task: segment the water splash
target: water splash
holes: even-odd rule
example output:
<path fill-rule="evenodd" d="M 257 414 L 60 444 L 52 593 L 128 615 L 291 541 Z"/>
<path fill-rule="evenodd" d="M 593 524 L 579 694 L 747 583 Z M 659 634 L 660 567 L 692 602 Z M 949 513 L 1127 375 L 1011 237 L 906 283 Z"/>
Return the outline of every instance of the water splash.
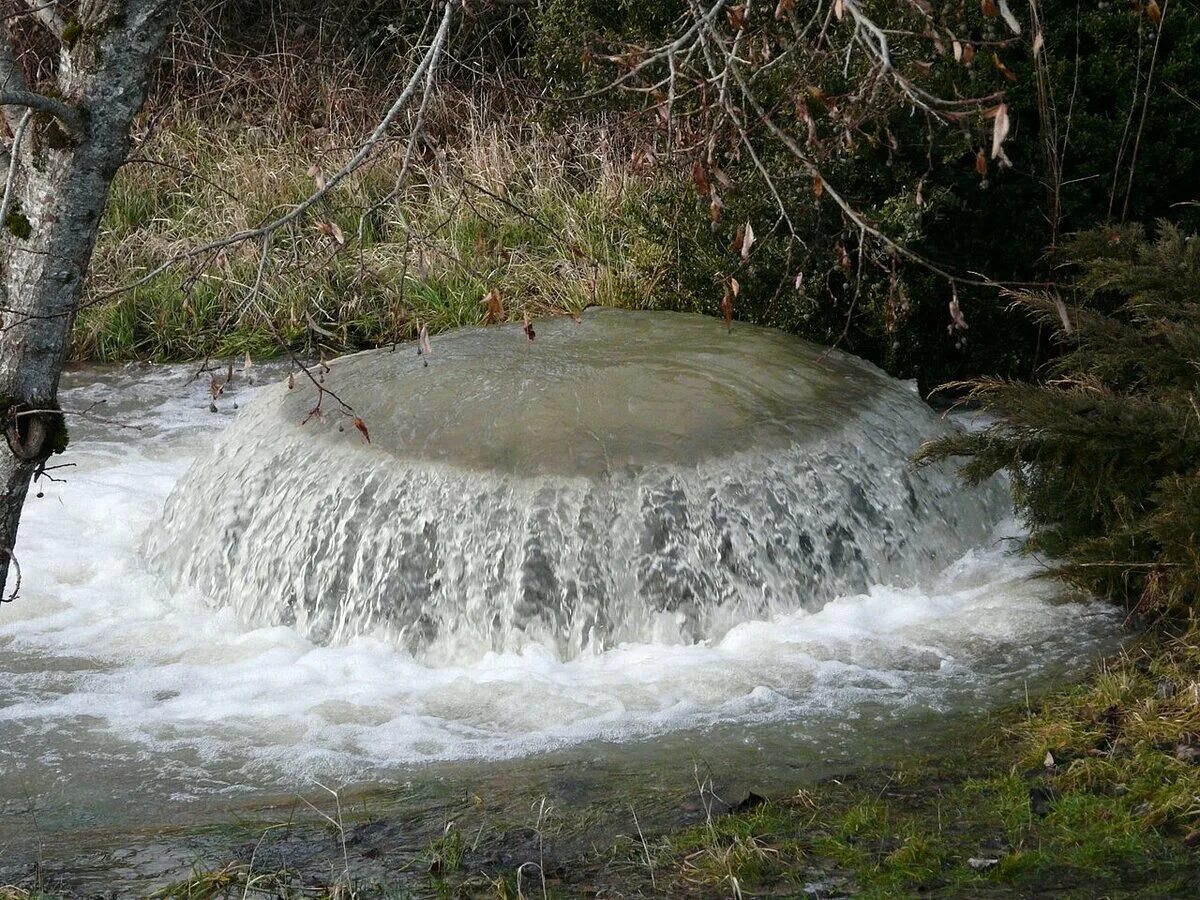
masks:
<path fill-rule="evenodd" d="M 195 586 L 255 626 L 287 624 L 317 643 L 341 644 L 362 633 L 383 636 L 436 663 L 541 645 L 564 659 L 627 642 L 684 644 L 719 639 L 738 623 L 806 609 L 879 583 L 909 583 L 940 568 L 988 535 L 1004 508 L 1003 492 L 995 485 L 968 492 L 942 467 L 914 470 L 908 461 L 920 442 L 946 428 L 909 388 L 863 362 L 772 331 L 683 315 L 596 310 L 577 323 L 564 319 L 545 324 L 532 344 L 516 328 L 468 329 L 437 340 L 431 358 L 382 351 L 334 362 L 325 381 L 368 422 L 370 446 L 335 412 L 305 420 L 315 398 L 311 388 L 278 386 L 246 410 L 179 484 L 147 546 L 152 560 L 173 587 Z"/>

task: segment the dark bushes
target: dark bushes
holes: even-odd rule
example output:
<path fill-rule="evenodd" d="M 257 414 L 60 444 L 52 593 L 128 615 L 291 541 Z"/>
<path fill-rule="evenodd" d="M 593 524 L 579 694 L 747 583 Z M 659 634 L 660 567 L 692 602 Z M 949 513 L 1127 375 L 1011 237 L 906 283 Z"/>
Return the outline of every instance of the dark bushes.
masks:
<path fill-rule="evenodd" d="M 1138 228 L 1102 229 L 1078 236 L 1065 251 L 1079 274 L 1061 293 L 1025 293 L 1015 304 L 1055 334 L 1064 351 L 1038 385 L 989 378 L 967 381 L 968 396 L 996 416 L 995 423 L 980 433 L 959 435 L 932 442 L 921 451 L 924 461 L 966 455 L 965 476 L 976 482 L 1004 469 L 1011 475 L 1016 503 L 1032 527 L 1028 547 L 1065 560 L 1061 573 L 1087 589 L 1123 599 L 1139 613 L 1158 614 L 1195 605 L 1200 587 L 1200 236 L 1188 236 L 1166 224 L 1152 242 Z"/>

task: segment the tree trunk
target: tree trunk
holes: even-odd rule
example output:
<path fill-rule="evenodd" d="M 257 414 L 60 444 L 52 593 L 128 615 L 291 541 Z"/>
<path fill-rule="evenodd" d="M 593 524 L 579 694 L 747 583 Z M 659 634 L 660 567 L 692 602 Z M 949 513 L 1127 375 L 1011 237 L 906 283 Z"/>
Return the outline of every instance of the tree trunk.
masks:
<path fill-rule="evenodd" d="M 21 146 L 13 147 L 11 193 L 0 252 L 0 409 L 6 446 L 0 448 L 0 476 L 5 488 L 0 504 L 0 597 L 4 594 L 21 511 L 30 483 L 53 453 L 64 450 L 68 433 L 56 399 L 60 373 L 69 351 L 70 336 L 113 177 L 128 155 L 130 128 L 145 99 L 158 54 L 177 16 L 178 0 L 82 0 L 78 20 L 62 29 L 56 93 L 61 99 L 29 103 L 8 33 L 0 42 L 0 93 L 16 100 L 3 108 L 15 135 L 20 135 L 21 104 L 34 110 Z M 44 105 L 64 107 L 57 112 L 46 112 Z"/>

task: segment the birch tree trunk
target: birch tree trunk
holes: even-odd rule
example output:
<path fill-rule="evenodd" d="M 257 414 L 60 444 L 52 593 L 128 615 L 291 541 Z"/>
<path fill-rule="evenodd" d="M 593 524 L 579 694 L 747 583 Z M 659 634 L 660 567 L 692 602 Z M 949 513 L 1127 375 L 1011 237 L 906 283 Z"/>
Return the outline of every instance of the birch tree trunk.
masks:
<path fill-rule="evenodd" d="M 30 484 L 52 454 L 66 447 L 67 429 L 57 403 L 58 382 L 112 179 L 128 155 L 130 127 L 143 104 L 159 53 L 178 13 L 179 0 L 81 0 L 74 16 L 65 22 L 46 0 L 30 0 L 27 10 L 58 42 L 57 72 L 52 87 L 26 86 L 15 39 L 15 16 L 6 17 L 0 30 L 0 104 L 13 136 L 1 170 L 8 173 L 0 215 L 0 413 L 5 441 L 0 450 L 0 477 L 4 492 L 0 504 L 0 596 L 14 593 L 18 584 L 7 585 L 21 512 Z"/>

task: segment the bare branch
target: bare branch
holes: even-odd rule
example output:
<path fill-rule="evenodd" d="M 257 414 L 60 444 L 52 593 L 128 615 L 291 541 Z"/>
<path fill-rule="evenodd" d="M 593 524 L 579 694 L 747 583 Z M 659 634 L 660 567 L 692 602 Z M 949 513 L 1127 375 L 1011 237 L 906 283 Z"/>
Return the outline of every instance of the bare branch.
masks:
<path fill-rule="evenodd" d="M 9 152 L 9 164 L 4 189 L 3 198 L 0 202 L 0 228 L 7 222 L 13 195 L 13 188 L 19 159 L 20 147 L 27 127 L 32 115 L 32 110 L 26 110 L 18 126 L 14 135 L 12 146 Z"/>
<path fill-rule="evenodd" d="M 26 85 L 19 65 L 17 61 L 11 37 L 7 26 L 0 25 L 0 92 L 22 93 L 26 91 Z M 15 130 L 19 122 L 19 118 L 15 117 L 8 108 L 0 106 L 9 125 Z"/>
<path fill-rule="evenodd" d="M 73 137 L 79 139 L 85 136 L 83 119 L 79 112 L 60 101 L 44 95 L 25 90 L 0 91 L 0 106 L 21 106 L 51 114 L 65 125 Z"/>

